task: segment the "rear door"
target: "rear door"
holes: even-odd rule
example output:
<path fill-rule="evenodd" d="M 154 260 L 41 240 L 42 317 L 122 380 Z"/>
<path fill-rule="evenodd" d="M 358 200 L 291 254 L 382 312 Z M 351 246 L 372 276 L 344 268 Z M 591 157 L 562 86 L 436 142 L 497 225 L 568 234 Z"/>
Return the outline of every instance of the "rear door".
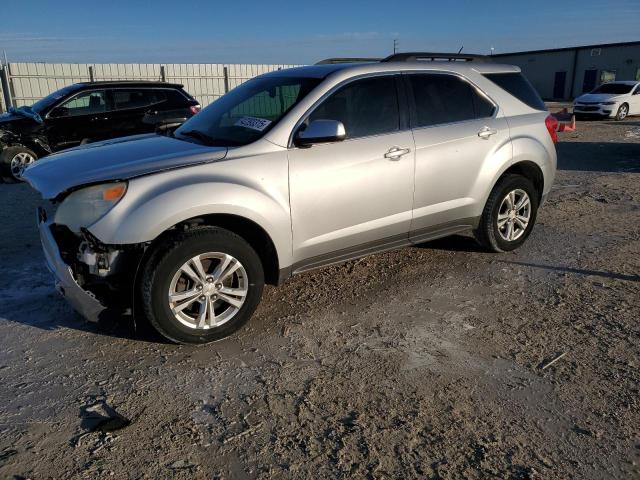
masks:
<path fill-rule="evenodd" d="M 472 225 L 480 207 L 480 195 L 485 189 L 476 187 L 484 185 L 487 179 L 482 177 L 482 168 L 494 153 L 510 139 L 508 126 L 505 119 L 496 117 L 497 107 L 493 102 L 465 79 L 453 74 L 440 73 L 420 74 L 404 75 L 409 93 L 411 123 L 415 142 L 416 156 L 414 205 L 411 235 L 416 242 L 431 237 L 436 233 L 459 230 Z"/>
<path fill-rule="evenodd" d="M 148 88 L 115 88 L 110 91 L 114 110 L 111 116 L 111 137 L 118 137 L 146 133 L 152 133 L 155 129 L 155 124 L 147 120 L 148 116 L 153 116 L 166 100 L 166 95 L 163 90 Z"/>

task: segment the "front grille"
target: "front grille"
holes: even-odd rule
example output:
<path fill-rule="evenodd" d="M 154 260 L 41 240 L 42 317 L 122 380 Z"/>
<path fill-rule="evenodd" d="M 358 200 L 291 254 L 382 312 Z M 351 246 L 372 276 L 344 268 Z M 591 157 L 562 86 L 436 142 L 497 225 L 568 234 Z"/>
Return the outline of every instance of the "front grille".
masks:
<path fill-rule="evenodd" d="M 581 103 L 579 104 L 586 105 L 597 105 L 601 102 L 589 102 L 583 101 L 578 103 Z"/>
<path fill-rule="evenodd" d="M 580 110 L 581 111 L 589 112 L 594 111 L 598 111 L 599 109 L 599 107 L 583 106 L 577 106 L 576 108 Z"/>

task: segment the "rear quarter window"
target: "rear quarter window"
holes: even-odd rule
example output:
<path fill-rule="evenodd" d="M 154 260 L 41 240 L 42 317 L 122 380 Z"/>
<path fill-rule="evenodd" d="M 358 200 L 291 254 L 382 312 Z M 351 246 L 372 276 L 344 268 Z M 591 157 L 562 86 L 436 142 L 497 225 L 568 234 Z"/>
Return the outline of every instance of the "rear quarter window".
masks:
<path fill-rule="evenodd" d="M 484 76 L 503 89 L 530 107 L 537 110 L 546 111 L 547 109 L 543 101 L 538 93 L 525 76 L 521 73 L 494 73 L 490 74 L 484 74 Z"/>

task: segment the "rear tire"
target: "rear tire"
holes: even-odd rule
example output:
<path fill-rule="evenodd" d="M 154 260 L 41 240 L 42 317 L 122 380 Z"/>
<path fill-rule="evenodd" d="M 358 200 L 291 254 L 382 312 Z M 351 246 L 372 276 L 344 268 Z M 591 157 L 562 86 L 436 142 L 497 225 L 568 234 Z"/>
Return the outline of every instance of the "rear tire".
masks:
<path fill-rule="evenodd" d="M 249 320 L 260 301 L 264 284 L 264 276 L 262 264 L 258 256 L 245 240 L 230 231 L 215 227 L 200 227 L 187 231 L 174 234 L 159 243 L 154 249 L 142 270 L 141 283 L 141 301 L 145 315 L 153 327 L 163 336 L 173 342 L 187 344 L 200 344 L 222 339 L 234 333 Z"/>
<path fill-rule="evenodd" d="M 37 160 L 37 156 L 34 152 L 27 148 L 22 146 L 11 146 L 4 149 L 0 154 L 0 175 L 5 183 L 17 183 L 22 181 L 22 174 L 25 168 Z"/>
<path fill-rule="evenodd" d="M 501 252 L 512 251 L 524 243 L 532 231 L 536 219 L 538 206 L 538 194 L 532 182 L 525 177 L 515 174 L 507 174 L 500 179 L 494 187 L 488 199 L 482 214 L 478 228 L 474 231 L 474 235 L 479 244 L 488 250 L 495 252 Z"/>

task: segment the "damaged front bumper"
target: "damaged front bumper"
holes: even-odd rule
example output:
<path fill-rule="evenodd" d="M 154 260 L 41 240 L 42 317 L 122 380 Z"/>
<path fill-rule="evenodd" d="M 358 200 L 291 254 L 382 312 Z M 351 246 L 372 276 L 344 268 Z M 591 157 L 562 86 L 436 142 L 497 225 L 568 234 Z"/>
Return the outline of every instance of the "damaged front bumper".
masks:
<path fill-rule="evenodd" d="M 55 276 L 55 284 L 56 288 L 74 308 L 79 313 L 91 322 L 98 322 L 106 308 L 95 296 L 94 294 L 82 288 L 75 279 L 71 267 L 65 263 L 61 256 L 59 248 L 53 235 L 51 229 L 52 222 L 47 219 L 46 212 L 39 207 L 37 216 L 41 240 L 47 265 L 49 269 Z"/>

